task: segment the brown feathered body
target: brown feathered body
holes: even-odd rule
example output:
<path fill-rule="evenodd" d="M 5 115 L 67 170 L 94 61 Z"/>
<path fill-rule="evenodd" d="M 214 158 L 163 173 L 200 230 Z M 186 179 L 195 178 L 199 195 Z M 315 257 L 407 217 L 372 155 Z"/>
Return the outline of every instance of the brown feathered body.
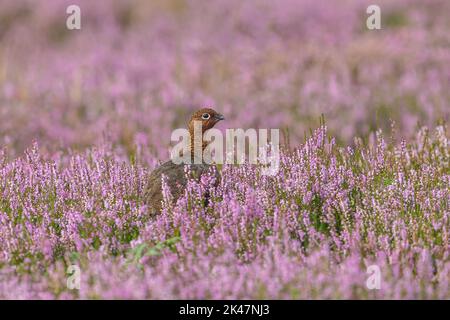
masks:
<path fill-rule="evenodd" d="M 188 180 L 186 176 L 185 166 L 189 166 L 188 170 L 194 179 L 200 179 L 200 177 L 211 169 L 211 165 L 205 163 L 195 164 L 176 164 L 170 160 L 157 167 L 151 174 L 149 178 L 145 197 L 152 216 L 161 212 L 163 200 L 162 183 L 163 175 L 171 194 L 173 203 L 177 201 L 179 197 L 183 196 Z M 222 115 L 209 108 L 205 108 L 199 110 L 192 115 L 188 126 L 191 137 L 191 141 L 190 145 L 191 151 L 191 159 L 194 159 L 194 142 L 193 125 L 194 121 L 201 121 L 202 127 L 202 136 L 205 131 L 213 127 L 219 121 L 225 119 Z M 219 183 L 220 175 L 217 170 L 214 170 L 216 186 Z M 200 143 L 203 151 L 207 144 L 202 140 Z"/>
<path fill-rule="evenodd" d="M 192 174 L 192 178 L 199 178 L 210 169 L 210 165 L 206 164 L 175 164 L 171 161 L 167 161 L 153 171 L 150 176 L 148 182 L 149 184 L 147 193 L 147 197 L 152 214 L 157 214 L 161 211 L 163 198 L 162 187 L 162 177 L 165 176 L 166 182 L 174 202 L 184 194 L 188 179 L 185 172 L 185 166 L 189 166 L 189 170 Z M 217 170 L 216 171 L 216 178 L 219 178 Z"/>

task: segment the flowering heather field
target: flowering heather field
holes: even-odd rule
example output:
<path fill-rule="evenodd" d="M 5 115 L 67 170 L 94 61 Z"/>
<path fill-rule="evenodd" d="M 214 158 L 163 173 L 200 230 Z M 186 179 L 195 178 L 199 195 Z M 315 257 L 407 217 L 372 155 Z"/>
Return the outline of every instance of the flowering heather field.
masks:
<path fill-rule="evenodd" d="M 242 1 L 238 0 L 204 1 L 163 0 L 145 1 L 22 1 L 0 0 L 0 299 L 331 299 L 450 299 L 450 148 L 448 123 L 450 112 L 450 2 L 446 0 L 419 0 L 377 1 L 382 13 L 382 30 L 366 30 L 366 7 L 374 1 L 278 0 Z M 174 205 L 166 201 L 161 215 L 151 219 L 143 197 L 150 172 L 162 161 L 168 160 L 171 130 L 184 126 L 192 111 L 209 104 L 227 117 L 217 128 L 280 128 L 283 133 L 279 173 L 275 176 L 262 175 L 260 165 L 218 165 L 221 178 L 217 188 L 210 188 L 214 172 L 188 184 L 186 194 Z M 66 29 L 66 6 L 77 3 L 81 8 L 82 30 Z M 68 266 L 77 264 L 81 271 L 81 290 L 67 288 Z M 377 265 L 381 273 L 381 289 L 371 291 L 366 284 L 370 265 Z M 202 196 L 207 188 L 212 198 L 205 207 Z"/>

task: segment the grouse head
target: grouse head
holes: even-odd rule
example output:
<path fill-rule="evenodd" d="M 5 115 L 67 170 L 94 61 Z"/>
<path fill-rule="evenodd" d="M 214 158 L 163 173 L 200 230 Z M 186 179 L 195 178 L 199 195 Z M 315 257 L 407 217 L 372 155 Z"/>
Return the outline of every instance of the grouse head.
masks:
<path fill-rule="evenodd" d="M 210 108 L 203 108 L 195 112 L 194 112 L 190 119 L 188 127 L 190 135 L 190 144 L 191 154 L 194 158 L 194 155 L 198 156 L 195 151 L 195 145 L 201 146 L 201 152 L 205 149 L 209 142 L 203 140 L 203 134 L 208 130 L 214 127 L 219 121 L 224 120 L 224 116 L 221 114 Z M 194 129 L 196 123 L 201 123 L 201 134 L 196 133 Z"/>
<path fill-rule="evenodd" d="M 201 122 L 202 128 L 202 133 L 203 133 L 207 130 L 213 128 L 215 124 L 222 120 L 224 120 L 224 116 L 221 114 L 210 108 L 203 108 L 193 113 L 189 122 L 189 130 L 192 134 L 193 132 L 195 120 Z"/>

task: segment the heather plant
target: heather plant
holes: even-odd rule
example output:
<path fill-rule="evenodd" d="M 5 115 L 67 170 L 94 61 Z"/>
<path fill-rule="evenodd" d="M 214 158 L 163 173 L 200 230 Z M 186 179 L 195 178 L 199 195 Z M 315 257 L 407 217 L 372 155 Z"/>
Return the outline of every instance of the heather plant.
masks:
<path fill-rule="evenodd" d="M 367 30 L 366 25 L 366 9 L 370 2 L 354 0 L 332 5 L 327 1 L 294 0 L 268 1 L 219 1 L 204 3 L 200 1 L 158 0 L 149 2 L 141 0 L 93 2 L 84 0 L 76 1 L 82 12 L 82 30 L 68 30 L 65 25 L 67 1 L 21 1 L 2 2 L 0 58 L 0 98 L 2 119 L 8 119 L 0 128 L 1 144 L 11 146 L 8 151 L 18 156 L 37 138 L 43 147 L 54 151 L 63 148 L 83 149 L 106 139 L 130 154 L 136 142 L 147 144 L 146 152 L 158 159 L 167 158 L 171 131 L 184 126 L 192 111 L 202 106 L 216 106 L 227 118 L 227 128 L 288 128 L 291 141 L 301 140 L 316 119 L 325 113 L 330 132 L 341 142 L 351 143 L 354 136 L 366 136 L 377 129 L 390 130 L 389 119 L 396 120 L 399 136 L 409 140 L 420 126 L 434 127 L 439 120 L 448 120 L 450 57 L 447 13 L 450 9 L 447 0 L 421 0 L 377 1 L 382 10 L 382 30 Z"/>
<path fill-rule="evenodd" d="M 0 299 L 357 299 L 449 299 L 450 261 L 449 239 L 450 163 L 449 133 L 450 41 L 449 1 L 381 0 L 376 3 L 381 9 L 381 30 L 366 29 L 368 2 L 355 0 L 336 3 L 306 0 L 254 1 L 223 0 L 211 2 L 175 0 L 76 1 L 81 10 L 81 30 L 66 29 L 66 9 L 72 1 L 0 1 L 0 239 Z M 165 183 L 162 213 L 150 217 L 144 194 L 150 173 L 161 161 L 169 159 L 171 130 L 184 127 L 192 110 L 212 105 L 227 118 L 218 128 L 280 129 L 280 155 L 277 175 L 265 175 L 263 163 L 222 164 L 215 167 L 199 181 L 190 178 L 183 195 L 174 203 Z M 68 288 L 70 266 L 80 267 L 80 290 Z M 367 286 L 372 265 L 380 272 L 380 289 Z"/>
<path fill-rule="evenodd" d="M 2 297 L 47 298 L 301 298 L 448 298 L 449 256 L 449 142 L 442 125 L 432 133 L 422 127 L 415 142 L 387 142 L 379 131 L 373 145 L 358 143 L 356 147 L 339 148 L 322 125 L 298 148 L 282 151 L 280 169 L 278 176 L 263 175 L 261 166 L 248 164 L 222 166 L 220 186 L 211 190 L 211 200 L 205 208 L 202 196 L 215 175 L 205 175 L 201 181 L 190 180 L 185 195 L 172 206 L 167 201 L 160 216 L 150 220 L 142 203 L 142 184 L 149 172 L 139 164 L 117 159 L 107 151 L 94 149 L 82 154 L 62 156 L 58 159 L 44 159 L 35 145 L 25 156 L 10 162 L 2 160 L 1 254 L 3 265 Z M 81 290 L 70 290 L 65 287 L 66 267 L 72 264 L 79 265 L 82 272 Z M 378 265 L 382 275 L 381 290 L 367 290 L 367 266 Z"/>

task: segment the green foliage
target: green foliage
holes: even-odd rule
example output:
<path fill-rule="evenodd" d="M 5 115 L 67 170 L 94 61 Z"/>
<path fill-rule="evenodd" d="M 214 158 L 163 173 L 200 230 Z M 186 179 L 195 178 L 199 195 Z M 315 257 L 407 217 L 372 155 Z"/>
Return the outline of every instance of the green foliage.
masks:
<path fill-rule="evenodd" d="M 167 249 L 173 252 L 176 252 L 176 244 L 182 239 L 178 236 L 176 236 L 157 243 L 155 245 L 151 245 L 146 243 L 142 243 L 133 248 L 129 250 L 128 255 L 129 259 L 128 260 L 129 263 L 139 264 L 139 262 L 143 257 L 148 256 L 152 257 L 153 256 L 160 256 L 163 250 Z"/>

